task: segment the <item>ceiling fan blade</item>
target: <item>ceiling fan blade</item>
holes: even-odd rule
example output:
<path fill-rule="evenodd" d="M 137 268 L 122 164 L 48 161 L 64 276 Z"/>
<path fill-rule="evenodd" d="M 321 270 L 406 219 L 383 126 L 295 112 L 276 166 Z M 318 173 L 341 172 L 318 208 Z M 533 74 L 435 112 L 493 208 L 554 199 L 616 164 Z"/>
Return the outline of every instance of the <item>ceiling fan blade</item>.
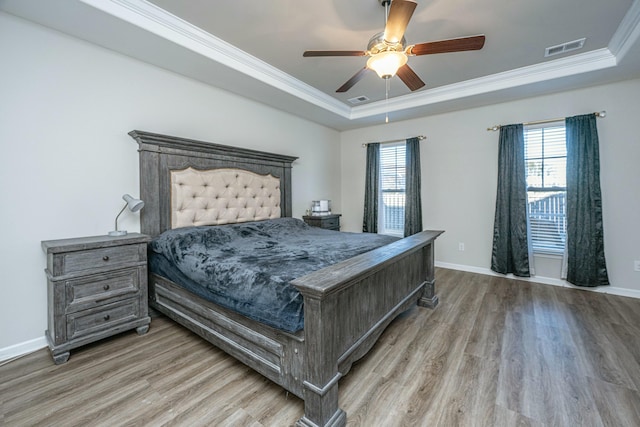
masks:
<path fill-rule="evenodd" d="M 384 33 L 384 40 L 390 43 L 399 43 L 403 37 L 407 26 L 417 5 L 416 1 L 408 0 L 392 0 Z"/>
<path fill-rule="evenodd" d="M 369 68 L 365 67 L 359 71 L 345 83 L 338 89 L 335 91 L 338 93 L 346 92 L 365 76 L 366 74 L 369 70 Z"/>
<path fill-rule="evenodd" d="M 315 57 L 336 56 L 364 56 L 368 53 L 365 51 L 306 51 L 303 53 L 303 57 Z"/>
<path fill-rule="evenodd" d="M 478 50 L 483 48 L 485 41 L 485 35 L 474 36 L 457 38 L 416 44 L 407 48 L 408 54 L 417 55 L 422 55 L 443 53 Z"/>
<path fill-rule="evenodd" d="M 406 64 L 397 70 L 397 75 L 405 84 L 411 91 L 414 91 L 421 88 L 425 86 L 425 84 L 415 72 Z"/>

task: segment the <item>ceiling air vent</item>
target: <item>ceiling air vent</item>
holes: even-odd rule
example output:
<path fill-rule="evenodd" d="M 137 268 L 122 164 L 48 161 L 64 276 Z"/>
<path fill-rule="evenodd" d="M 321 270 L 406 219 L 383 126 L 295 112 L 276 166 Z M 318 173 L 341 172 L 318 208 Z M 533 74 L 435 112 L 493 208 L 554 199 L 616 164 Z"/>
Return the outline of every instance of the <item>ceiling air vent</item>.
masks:
<path fill-rule="evenodd" d="M 581 49 L 584 45 L 586 38 L 581 39 L 577 40 L 546 48 L 544 57 L 547 57 L 576 50 Z"/>
<path fill-rule="evenodd" d="M 349 102 L 354 105 L 360 104 L 364 102 L 369 101 L 369 98 L 363 95 L 362 96 L 358 96 L 353 98 L 348 99 Z"/>

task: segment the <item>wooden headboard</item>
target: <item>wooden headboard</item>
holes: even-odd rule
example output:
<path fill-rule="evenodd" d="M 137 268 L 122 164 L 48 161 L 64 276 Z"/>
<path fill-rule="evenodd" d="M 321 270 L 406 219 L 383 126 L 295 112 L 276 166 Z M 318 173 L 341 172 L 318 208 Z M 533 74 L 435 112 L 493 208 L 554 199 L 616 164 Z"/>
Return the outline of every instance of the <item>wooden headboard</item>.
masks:
<path fill-rule="evenodd" d="M 140 174 L 140 197 L 145 203 L 145 207 L 141 211 L 141 232 L 154 237 L 172 228 L 172 217 L 171 180 L 172 172 L 193 169 L 197 171 L 206 171 L 222 169 L 237 169 L 266 177 L 270 176 L 279 180 L 280 209 L 279 216 L 292 217 L 291 176 L 291 166 L 296 157 L 235 147 L 135 130 L 128 133 L 137 141 L 139 148 Z"/>

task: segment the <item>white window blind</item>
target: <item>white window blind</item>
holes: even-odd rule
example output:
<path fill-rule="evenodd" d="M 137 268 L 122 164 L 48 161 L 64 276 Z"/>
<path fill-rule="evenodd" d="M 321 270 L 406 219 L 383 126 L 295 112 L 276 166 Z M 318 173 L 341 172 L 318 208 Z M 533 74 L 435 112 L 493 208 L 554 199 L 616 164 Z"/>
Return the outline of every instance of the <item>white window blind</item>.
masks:
<path fill-rule="evenodd" d="M 524 127 L 526 175 L 527 186 L 529 222 L 533 251 L 539 253 L 562 254 L 564 250 L 566 235 L 566 145 L 565 126 L 563 121 L 539 126 Z"/>
<path fill-rule="evenodd" d="M 381 190 L 379 206 L 379 227 L 380 233 L 403 236 L 404 232 L 405 183 L 406 148 L 406 144 L 403 142 L 396 144 L 385 144 L 380 146 L 380 164 Z"/>

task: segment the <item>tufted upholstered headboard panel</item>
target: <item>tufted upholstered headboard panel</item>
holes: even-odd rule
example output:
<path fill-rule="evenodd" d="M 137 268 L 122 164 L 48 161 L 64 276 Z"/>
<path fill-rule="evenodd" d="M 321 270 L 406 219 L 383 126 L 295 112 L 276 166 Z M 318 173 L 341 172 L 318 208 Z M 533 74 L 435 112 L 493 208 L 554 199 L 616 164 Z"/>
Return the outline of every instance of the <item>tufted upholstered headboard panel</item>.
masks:
<path fill-rule="evenodd" d="M 140 166 L 140 198 L 146 203 L 141 212 L 141 232 L 154 237 L 168 229 L 189 225 L 203 225 L 207 223 L 228 223 L 246 221 L 267 217 L 288 217 L 292 216 L 291 179 L 291 166 L 296 157 L 234 147 L 135 130 L 128 133 L 138 142 Z M 220 184 L 214 177 L 239 183 L 226 196 L 232 195 L 228 202 L 229 210 L 214 208 Z M 173 190 L 172 180 L 177 183 L 181 182 L 190 189 L 180 196 L 180 189 Z M 191 198 L 191 202 L 187 203 L 184 194 Z M 217 182 L 205 184 L 212 179 Z M 268 198 L 272 203 L 267 206 Z"/>
<path fill-rule="evenodd" d="M 279 218 L 281 214 L 280 203 L 280 179 L 269 175 L 261 175 L 241 169 L 234 169 L 226 168 L 201 171 L 190 167 L 183 170 L 171 170 L 171 227 L 176 228 L 188 226 L 217 225 Z"/>

